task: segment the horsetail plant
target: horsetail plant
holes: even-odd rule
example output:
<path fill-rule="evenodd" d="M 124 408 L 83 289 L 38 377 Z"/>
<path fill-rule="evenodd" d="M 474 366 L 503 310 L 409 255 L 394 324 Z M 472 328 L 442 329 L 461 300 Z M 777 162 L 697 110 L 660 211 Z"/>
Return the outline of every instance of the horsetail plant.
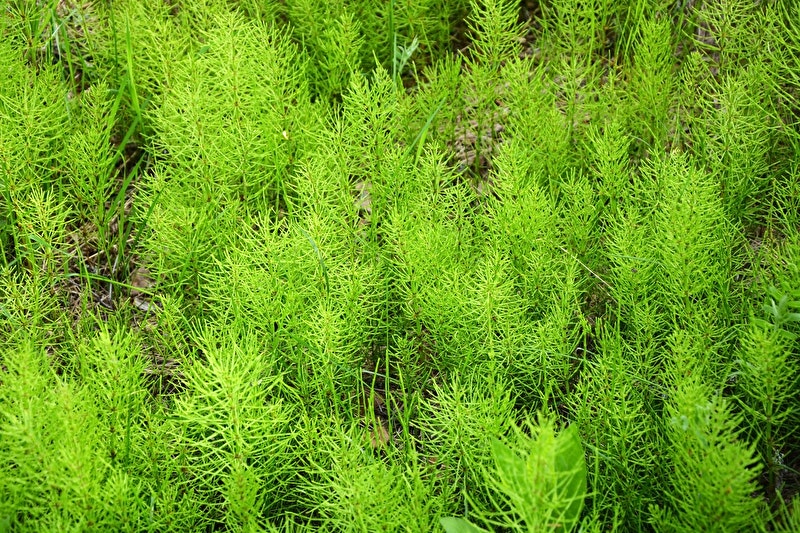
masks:
<path fill-rule="evenodd" d="M 800 280 L 797 81 L 800 77 L 800 28 L 794 2 L 706 1 L 338 0 L 334 1 L 124 0 L 106 2 L 10 0 L 0 5 L 0 531 L 740 531 L 794 531 L 798 522 L 798 355 Z"/>

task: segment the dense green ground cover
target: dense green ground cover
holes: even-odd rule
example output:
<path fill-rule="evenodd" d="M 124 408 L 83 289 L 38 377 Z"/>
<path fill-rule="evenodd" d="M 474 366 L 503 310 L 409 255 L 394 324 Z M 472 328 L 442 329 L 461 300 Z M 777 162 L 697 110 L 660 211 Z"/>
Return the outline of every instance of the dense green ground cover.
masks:
<path fill-rule="evenodd" d="M 511 0 L 114 0 L 3 0 L 0 4 L 0 531 L 474 531 L 800 531 L 800 383 L 800 8 L 792 0 L 547 0 L 518 3 Z"/>

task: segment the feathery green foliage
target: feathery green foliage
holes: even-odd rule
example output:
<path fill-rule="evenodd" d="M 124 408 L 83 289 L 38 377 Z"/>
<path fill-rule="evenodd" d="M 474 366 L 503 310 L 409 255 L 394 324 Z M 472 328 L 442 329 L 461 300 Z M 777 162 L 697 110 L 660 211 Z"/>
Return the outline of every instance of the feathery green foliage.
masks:
<path fill-rule="evenodd" d="M 800 186 L 799 149 L 800 12 L 795 2 L 711 1 L 336 0 L 47 1 L 7 0 L 0 4 L 0 531 L 55 531 L 795 531 L 800 518 L 799 491 Z"/>

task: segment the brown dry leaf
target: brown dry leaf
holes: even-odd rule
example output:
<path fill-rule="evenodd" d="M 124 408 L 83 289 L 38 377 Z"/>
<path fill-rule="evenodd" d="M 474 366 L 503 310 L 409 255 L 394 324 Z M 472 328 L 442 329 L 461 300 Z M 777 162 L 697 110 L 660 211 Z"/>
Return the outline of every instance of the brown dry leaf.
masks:
<path fill-rule="evenodd" d="M 145 291 L 149 291 L 155 284 L 154 280 L 150 277 L 150 273 L 148 269 L 144 267 L 140 267 L 132 272 L 130 279 L 131 288 L 130 293 L 135 307 L 142 311 L 148 311 L 150 308 L 149 296 Z"/>
<path fill-rule="evenodd" d="M 154 286 L 154 282 L 150 276 L 150 273 L 148 269 L 144 267 L 139 267 L 132 272 L 130 282 L 131 286 L 133 287 L 130 292 L 131 296 L 137 296 L 141 295 L 143 290 L 146 291 Z"/>
<path fill-rule="evenodd" d="M 391 439 L 390 433 L 382 422 L 373 427 L 373 428 L 370 432 L 370 443 L 373 449 L 385 447 Z"/>

